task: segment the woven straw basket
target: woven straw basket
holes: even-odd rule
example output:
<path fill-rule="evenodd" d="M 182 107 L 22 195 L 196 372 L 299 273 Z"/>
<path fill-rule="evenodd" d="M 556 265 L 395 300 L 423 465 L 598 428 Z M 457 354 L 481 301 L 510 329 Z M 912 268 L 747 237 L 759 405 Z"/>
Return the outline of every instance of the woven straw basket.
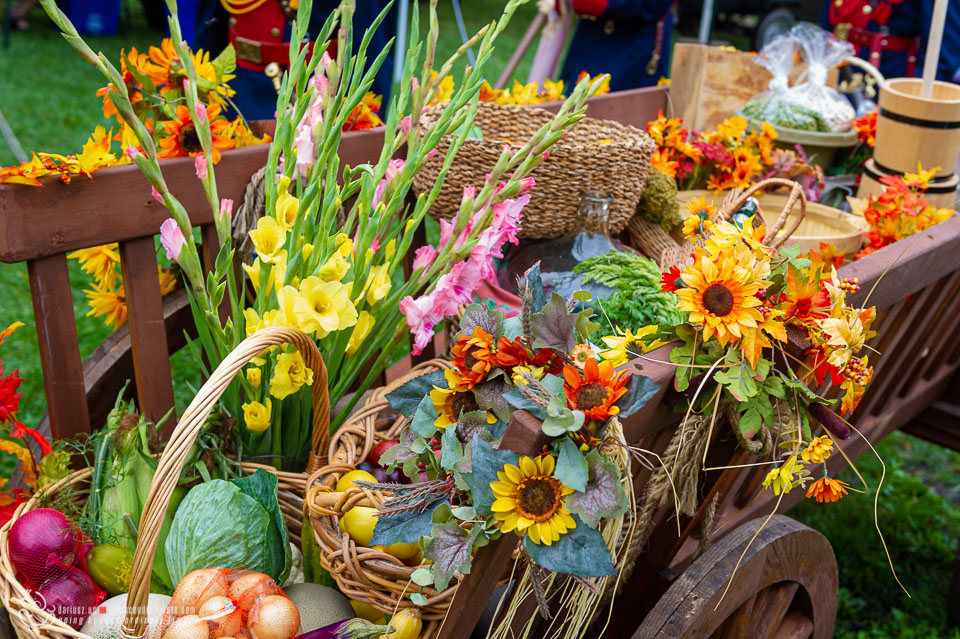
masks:
<path fill-rule="evenodd" d="M 326 368 L 313 340 L 299 330 L 281 327 L 269 327 L 261 330 L 246 339 L 220 364 L 200 390 L 179 421 L 160 458 L 141 519 L 139 538 L 133 561 L 131 582 L 121 639 L 142 638 L 146 629 L 145 618 L 134 611 L 146 611 L 152 567 L 160 530 L 173 491 L 180 476 L 183 464 L 202 426 L 237 373 L 267 347 L 289 343 L 297 347 L 316 376 L 312 388 L 313 414 L 313 452 L 309 465 L 316 468 L 325 460 L 317 454 L 326 450 L 329 437 L 329 400 Z M 17 581 L 8 550 L 8 538 L 13 523 L 27 512 L 41 506 L 38 495 L 19 507 L 13 517 L 0 531 L 0 596 L 18 636 L 24 639 L 59 639 L 65 637 L 91 638 L 74 630 L 39 606 L 24 586 Z M 243 463 L 242 469 L 250 474 L 258 468 L 264 468 L 278 475 L 280 503 L 293 539 L 297 541 L 302 521 L 302 498 L 305 488 L 306 474 L 278 472 L 269 466 Z M 42 490 L 48 496 L 70 488 L 76 491 L 78 499 L 82 500 L 89 489 L 90 469 L 77 472 Z"/>
<path fill-rule="evenodd" d="M 413 377 L 450 368 L 451 364 L 444 360 L 434 359 L 416 366 L 406 375 L 386 386 L 374 390 L 367 400 L 332 437 L 329 454 L 330 464 L 312 475 L 308 481 L 306 508 L 322 551 L 321 558 L 323 565 L 335 579 L 340 590 L 351 599 L 368 603 L 385 613 L 392 614 L 403 608 L 419 608 L 424 621 L 423 638 L 436 636 L 443 621 L 459 582 L 457 575 L 445 590 L 439 591 L 429 586 L 421 589 L 428 602 L 425 606 L 418 607 L 408 598 L 411 593 L 421 591 L 410 579 L 416 567 L 409 567 L 393 556 L 357 544 L 345 533 L 339 529 L 338 518 L 357 504 L 373 502 L 379 506 L 386 499 L 385 495 L 352 487 L 334 503 L 323 497 L 331 492 L 338 479 L 364 461 L 374 446 L 381 441 L 397 438 L 407 421 L 393 411 L 384 396 Z M 487 602 L 476 602 L 482 606 Z"/>
<path fill-rule="evenodd" d="M 719 195 L 708 191 L 683 191 L 678 194 L 678 205 L 684 218 L 688 215 L 684 202 L 704 195 L 708 203 L 717 207 L 716 220 L 727 220 L 752 196 L 765 189 L 773 187 L 789 187 L 791 192 L 787 195 L 763 195 L 759 197 L 761 216 L 767 227 L 763 243 L 770 248 L 778 248 L 789 239 L 795 244 L 799 238 L 794 235 L 804 224 L 808 224 L 809 206 L 801 185 L 794 181 L 781 178 L 768 178 L 757 183 L 745 190 L 733 189 L 721 200 Z M 663 231 L 661 227 L 644 219 L 640 214 L 629 221 L 628 230 L 631 244 L 659 264 L 662 271 L 667 271 L 673 266 L 682 266 L 688 263 L 693 252 L 693 244 Z M 813 246 L 802 245 L 804 251 L 817 247 L 815 242 Z M 799 210 L 794 213 L 793 208 L 799 202 Z M 781 211 L 774 217 L 774 210 Z"/>
<path fill-rule="evenodd" d="M 645 131 L 618 122 L 585 118 L 565 137 L 551 149 L 548 156 L 531 174 L 536 180 L 530 203 L 524 208 L 520 238 L 551 238 L 561 236 L 573 227 L 581 194 L 590 189 L 612 198 L 609 223 L 612 233 L 620 233 L 633 215 L 645 184 L 655 143 Z M 437 218 L 452 219 L 459 211 L 464 186 L 481 187 L 496 164 L 505 142 L 519 148 L 542 126 L 555 117 L 547 110 L 480 102 L 475 123 L 484 133 L 483 139 L 466 139 L 446 176 L 437 200 L 429 211 Z M 452 136 L 445 136 L 438 145 L 438 151 L 414 178 L 414 190 L 419 193 L 431 191 L 439 176 Z M 440 114 L 439 108 L 435 107 L 424 114 L 424 122 L 428 127 Z"/>

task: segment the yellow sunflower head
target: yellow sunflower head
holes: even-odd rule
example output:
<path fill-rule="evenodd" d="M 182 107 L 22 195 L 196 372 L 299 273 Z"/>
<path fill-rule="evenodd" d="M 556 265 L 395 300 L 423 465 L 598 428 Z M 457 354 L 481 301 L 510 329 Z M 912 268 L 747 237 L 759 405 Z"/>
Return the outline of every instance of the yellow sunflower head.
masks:
<path fill-rule="evenodd" d="M 445 369 L 444 374 L 448 385 L 446 389 L 435 386 L 430 392 L 430 396 L 438 416 L 433 424 L 438 428 L 443 429 L 458 422 L 462 414 L 477 411 L 481 409 L 472 390 L 461 381 L 452 369 Z M 487 422 L 491 424 L 495 422 L 496 418 L 491 412 L 487 410 Z"/>
<path fill-rule="evenodd" d="M 554 477 L 555 461 L 552 455 L 544 455 L 536 458 L 520 457 L 518 465 L 506 464 L 498 474 L 498 481 L 492 482 L 491 486 L 495 499 L 492 509 L 496 518 L 503 522 L 501 528 L 503 532 L 516 531 L 519 536 L 527 535 L 533 543 L 547 545 L 559 540 L 561 536 L 576 527 L 576 522 L 565 507 L 565 498 L 574 491 Z"/>
<path fill-rule="evenodd" d="M 710 339 L 715 333 L 722 346 L 741 337 L 746 329 L 755 329 L 764 318 L 758 308 L 763 303 L 757 294 L 761 287 L 769 285 L 768 281 L 755 277 L 754 271 L 740 267 L 732 254 L 724 252 L 715 261 L 706 255 L 700 255 L 698 260 L 683 270 L 680 277 L 687 286 L 674 292 L 681 298 L 680 310 L 690 313 L 690 322 L 703 326 L 704 339 Z"/>

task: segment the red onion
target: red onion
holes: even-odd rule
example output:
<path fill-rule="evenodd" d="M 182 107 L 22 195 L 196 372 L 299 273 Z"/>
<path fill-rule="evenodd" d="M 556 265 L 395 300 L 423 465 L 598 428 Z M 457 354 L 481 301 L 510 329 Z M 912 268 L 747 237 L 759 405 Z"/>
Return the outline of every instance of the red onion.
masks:
<path fill-rule="evenodd" d="M 79 630 L 91 612 L 105 599 L 106 593 L 97 587 L 90 577 L 79 569 L 71 567 L 44 583 L 33 595 L 37 604 L 75 629 Z"/>
<path fill-rule="evenodd" d="M 36 587 L 48 580 L 53 576 L 62 574 L 64 568 L 82 563 L 85 543 L 82 531 L 69 519 L 59 511 L 47 507 L 27 512 L 15 522 L 11 528 L 9 538 L 9 551 L 13 566 L 24 578 L 27 586 Z"/>

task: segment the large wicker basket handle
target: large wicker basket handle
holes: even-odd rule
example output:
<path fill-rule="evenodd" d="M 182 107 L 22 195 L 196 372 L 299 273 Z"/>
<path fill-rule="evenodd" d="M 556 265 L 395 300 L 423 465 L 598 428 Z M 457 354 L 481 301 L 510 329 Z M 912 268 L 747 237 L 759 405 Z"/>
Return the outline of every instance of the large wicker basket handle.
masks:
<path fill-rule="evenodd" d="M 238 345 L 221 363 L 199 391 L 180 419 L 160 458 L 141 517 L 138 541 L 132 567 L 131 584 L 127 601 L 127 610 L 120 636 L 125 639 L 140 639 L 144 634 L 146 627 L 145 615 L 153 563 L 160 530 L 174 489 L 180 477 L 184 461 L 201 429 L 222 395 L 243 367 L 267 348 L 288 343 L 294 345 L 304 357 L 307 365 L 315 373 L 312 388 L 313 416 L 313 450 L 309 466 L 319 467 L 326 461 L 318 455 L 325 454 L 329 440 L 330 406 L 326 368 L 313 339 L 297 329 L 284 327 L 269 327 L 256 332 Z"/>
<path fill-rule="evenodd" d="M 772 187 L 785 186 L 791 189 L 786 202 L 780 214 L 773 224 L 768 227 L 763 241 L 764 245 L 775 249 L 780 247 L 797 229 L 805 216 L 807 207 L 806 197 L 802 187 L 798 182 L 783 178 L 768 178 L 758 182 L 742 192 L 730 203 L 724 202 L 728 216 L 737 211 L 746 201 L 749 197 L 762 190 Z M 799 214 L 795 216 L 789 229 L 782 235 L 778 236 L 790 215 L 794 206 L 799 199 L 800 205 Z"/>

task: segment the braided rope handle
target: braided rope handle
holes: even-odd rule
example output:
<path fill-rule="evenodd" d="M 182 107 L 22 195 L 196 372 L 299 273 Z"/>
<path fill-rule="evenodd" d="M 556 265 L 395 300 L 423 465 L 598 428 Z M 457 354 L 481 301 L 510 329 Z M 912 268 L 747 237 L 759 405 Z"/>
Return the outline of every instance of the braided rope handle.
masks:
<path fill-rule="evenodd" d="M 297 329 L 285 327 L 269 327 L 258 331 L 243 341 L 224 359 L 199 391 L 180 419 L 163 451 L 149 491 L 140 524 L 140 532 L 132 566 L 131 583 L 127 601 L 127 610 L 121 630 L 121 637 L 125 639 L 140 639 L 146 631 L 145 611 L 149 594 L 151 573 L 160 531 L 173 491 L 179 480 L 184 462 L 201 429 L 222 395 L 245 365 L 269 347 L 286 344 L 294 345 L 304 357 L 306 364 L 314 373 L 314 381 L 311 388 L 313 409 L 313 436 L 310 466 L 323 464 L 329 439 L 330 405 L 326 367 L 313 339 Z"/>
<path fill-rule="evenodd" d="M 724 200 L 720 217 L 725 220 L 731 216 L 753 195 L 759 191 L 772 187 L 783 186 L 791 189 L 783 208 L 778 217 L 768 228 L 763 240 L 764 245 L 774 249 L 779 248 L 797 229 L 805 216 L 807 208 L 807 201 L 802 187 L 798 182 L 783 178 L 767 178 L 738 193 L 732 191 L 731 196 Z M 778 237 L 779 233 L 784 227 L 797 201 L 801 202 L 799 214 L 795 216 L 791 226 L 784 234 Z"/>

